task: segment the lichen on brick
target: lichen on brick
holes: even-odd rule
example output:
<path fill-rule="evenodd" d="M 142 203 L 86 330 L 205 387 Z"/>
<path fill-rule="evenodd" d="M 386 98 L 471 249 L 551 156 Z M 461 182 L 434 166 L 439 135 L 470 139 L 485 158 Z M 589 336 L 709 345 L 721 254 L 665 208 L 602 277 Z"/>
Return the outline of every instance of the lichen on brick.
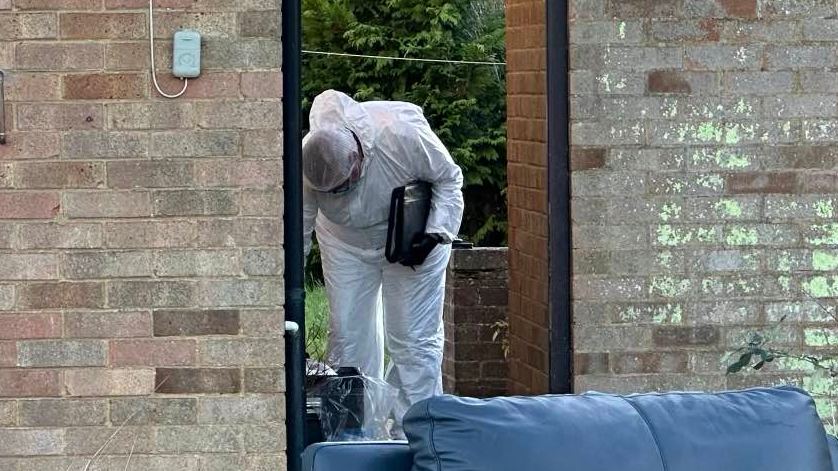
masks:
<path fill-rule="evenodd" d="M 679 245 L 688 244 L 693 241 L 695 234 L 691 229 L 686 229 L 665 224 L 657 227 L 657 240 L 659 244 L 669 247 L 674 247 Z"/>
<path fill-rule="evenodd" d="M 659 217 L 661 221 L 665 222 L 669 222 L 676 219 L 680 218 L 682 210 L 682 206 L 674 202 L 670 202 L 663 205 L 659 213 Z"/>
<path fill-rule="evenodd" d="M 830 223 L 828 224 L 811 226 L 811 229 L 816 235 L 806 238 L 808 243 L 816 246 L 838 245 L 838 223 Z"/>
<path fill-rule="evenodd" d="M 815 271 L 832 271 L 838 269 L 838 256 L 834 252 L 832 253 L 819 250 L 815 250 L 812 254 L 812 266 Z"/>
<path fill-rule="evenodd" d="M 759 240 L 758 231 L 754 228 L 732 227 L 726 232 L 725 241 L 728 245 L 740 246 L 745 245 L 757 245 Z"/>
<path fill-rule="evenodd" d="M 742 209 L 740 203 L 737 201 L 728 199 L 724 199 L 719 201 L 714 205 L 714 209 L 723 217 L 739 218 L 742 214 Z"/>
<path fill-rule="evenodd" d="M 733 149 L 724 148 L 715 150 L 705 149 L 695 150 L 692 156 L 694 165 L 702 165 L 713 164 L 718 167 L 727 170 L 732 170 L 748 168 L 752 165 L 751 158 Z"/>
<path fill-rule="evenodd" d="M 673 298 L 682 297 L 692 291 L 692 281 L 689 279 L 678 279 L 667 276 L 656 277 L 651 281 L 650 294 L 667 298 Z"/>
<path fill-rule="evenodd" d="M 803 290 L 809 295 L 816 298 L 827 298 L 838 297 L 838 275 L 833 275 L 831 276 L 817 276 L 803 283 Z"/>
<path fill-rule="evenodd" d="M 668 305 L 656 308 L 653 313 L 652 322 L 656 324 L 670 323 L 673 324 L 680 324 L 683 319 L 682 307 L 679 305 L 666 304 Z"/>
<path fill-rule="evenodd" d="M 752 116 L 754 113 L 754 109 L 750 102 L 746 102 L 744 98 L 740 98 L 738 102 L 734 105 L 734 113 L 748 117 Z"/>
<path fill-rule="evenodd" d="M 835 213 L 834 208 L 834 204 L 832 200 L 820 200 L 815 203 L 815 212 L 817 217 L 826 219 L 830 219 L 834 217 Z"/>
<path fill-rule="evenodd" d="M 703 175 L 698 178 L 696 182 L 700 187 L 708 189 L 712 191 L 717 192 L 721 191 L 724 187 L 724 179 L 720 175 L 714 174 L 708 175 Z"/>
<path fill-rule="evenodd" d="M 658 254 L 658 264 L 663 268 L 668 269 L 672 269 L 672 260 L 673 256 L 671 252 L 663 252 Z"/>
<path fill-rule="evenodd" d="M 838 346 L 838 332 L 822 328 L 809 328 L 804 331 L 804 341 L 807 346 L 818 347 L 829 347 Z"/>
<path fill-rule="evenodd" d="M 786 291 L 789 291 L 791 287 L 791 278 L 790 278 L 786 276 L 782 276 L 777 278 L 777 281 L 781 288 L 782 288 Z"/>

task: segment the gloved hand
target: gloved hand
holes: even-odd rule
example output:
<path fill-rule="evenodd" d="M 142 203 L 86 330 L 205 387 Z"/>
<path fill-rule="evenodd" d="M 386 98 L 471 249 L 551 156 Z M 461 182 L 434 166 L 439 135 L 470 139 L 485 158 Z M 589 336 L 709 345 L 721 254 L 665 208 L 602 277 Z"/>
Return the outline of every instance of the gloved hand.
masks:
<path fill-rule="evenodd" d="M 411 246 L 411 251 L 407 258 L 401 262 L 403 266 L 415 267 L 423 264 L 432 251 L 441 243 L 441 237 L 434 234 L 425 234 L 417 238 Z"/>

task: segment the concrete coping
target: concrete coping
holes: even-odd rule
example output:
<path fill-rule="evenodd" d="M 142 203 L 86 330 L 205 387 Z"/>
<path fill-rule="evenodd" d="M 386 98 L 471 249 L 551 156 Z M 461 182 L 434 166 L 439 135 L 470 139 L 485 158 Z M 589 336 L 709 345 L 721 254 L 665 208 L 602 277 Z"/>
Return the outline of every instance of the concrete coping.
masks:
<path fill-rule="evenodd" d="M 508 266 L 508 247 L 476 247 L 469 249 L 457 249 L 453 250 L 449 269 L 457 271 L 487 271 L 506 270 Z"/>

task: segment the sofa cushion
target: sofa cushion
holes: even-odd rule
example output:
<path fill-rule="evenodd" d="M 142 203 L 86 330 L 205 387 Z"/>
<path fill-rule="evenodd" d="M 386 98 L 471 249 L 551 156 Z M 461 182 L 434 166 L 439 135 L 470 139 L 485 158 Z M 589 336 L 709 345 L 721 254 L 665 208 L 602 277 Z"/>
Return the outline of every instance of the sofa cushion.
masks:
<path fill-rule="evenodd" d="M 794 388 L 758 388 L 745 391 L 715 394 L 681 393 L 624 396 L 597 394 L 480 400 L 443 396 L 421 402 L 412 408 L 405 419 L 405 428 L 414 456 L 414 471 L 579 471 L 704 471 L 786 471 L 793 469 L 812 471 L 833 471 L 826 436 L 811 399 L 805 392 Z"/>
<path fill-rule="evenodd" d="M 637 395 L 626 398 L 647 421 L 658 442 L 664 462 L 670 471 L 727 470 L 780 470 L 799 469 L 832 471 L 826 435 L 812 399 L 803 391 L 793 388 L 775 388 L 716 394 L 683 394 Z"/>
<path fill-rule="evenodd" d="M 575 471 L 664 471 L 653 437 L 643 419 L 630 404 L 620 397 L 600 395 L 521 398 L 500 398 L 486 401 L 445 396 L 425 401 L 414 406 L 405 418 L 404 427 L 414 454 L 414 471 L 515 471 L 557 471 L 564 469 Z"/>
<path fill-rule="evenodd" d="M 319 443 L 312 445 L 306 449 L 303 455 L 303 471 L 410 471 L 412 464 L 412 455 L 406 443 L 393 441 L 395 442 L 378 442 Z"/>

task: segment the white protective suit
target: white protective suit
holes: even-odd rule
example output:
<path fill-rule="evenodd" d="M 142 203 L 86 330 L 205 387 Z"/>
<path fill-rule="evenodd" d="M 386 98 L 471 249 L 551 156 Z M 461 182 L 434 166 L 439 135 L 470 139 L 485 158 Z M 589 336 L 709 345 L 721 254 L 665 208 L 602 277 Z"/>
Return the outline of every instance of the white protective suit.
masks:
<path fill-rule="evenodd" d="M 394 415 L 398 426 L 409 405 L 442 393 L 441 366 L 444 340 L 442 320 L 446 270 L 451 250 L 449 243 L 457 236 L 463 216 L 462 172 L 431 128 L 419 107 L 405 102 L 374 102 L 358 103 L 345 94 L 329 90 L 314 99 L 310 117 L 310 130 L 348 128 L 356 134 L 364 153 L 360 180 L 350 192 L 340 195 L 312 190 L 307 183 L 304 192 L 304 231 L 306 255 L 311 247 L 311 232 L 316 228 L 331 315 L 328 361 L 333 367 L 356 366 L 367 376 L 384 378 L 384 343 L 385 337 L 391 360 L 385 379 L 400 391 Z M 427 234 L 439 234 L 446 243 L 435 248 L 422 265 L 413 268 L 388 263 L 384 255 L 392 190 L 418 180 L 433 184 L 432 207 L 426 229 Z"/>

